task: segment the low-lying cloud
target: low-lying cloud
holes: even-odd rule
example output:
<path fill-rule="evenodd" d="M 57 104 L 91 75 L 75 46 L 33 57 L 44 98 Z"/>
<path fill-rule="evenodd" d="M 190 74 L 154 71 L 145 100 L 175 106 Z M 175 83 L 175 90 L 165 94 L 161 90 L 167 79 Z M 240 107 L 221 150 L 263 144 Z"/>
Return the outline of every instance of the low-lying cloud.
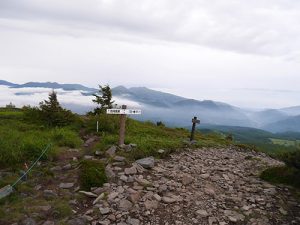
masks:
<path fill-rule="evenodd" d="M 6 86 L 0 86 L 0 107 L 4 107 L 11 103 L 18 107 L 21 107 L 27 105 L 38 106 L 40 102 L 48 99 L 49 93 L 53 90 L 49 88 L 10 88 Z M 83 113 L 93 109 L 97 105 L 92 102 L 93 96 L 88 96 L 82 95 L 81 91 L 67 91 L 60 89 L 54 89 L 58 97 L 58 101 L 65 107 L 78 113 Z M 127 107 L 140 107 L 139 103 L 134 102 L 123 98 L 114 97 L 115 104 L 121 105 L 124 104 L 129 106 Z"/>

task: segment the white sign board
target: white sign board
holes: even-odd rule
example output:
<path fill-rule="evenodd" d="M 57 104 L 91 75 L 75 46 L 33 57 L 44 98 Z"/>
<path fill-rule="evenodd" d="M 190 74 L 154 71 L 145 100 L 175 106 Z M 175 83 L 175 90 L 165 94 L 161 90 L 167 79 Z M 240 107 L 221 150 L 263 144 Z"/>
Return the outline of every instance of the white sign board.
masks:
<path fill-rule="evenodd" d="M 130 114 L 139 115 L 141 114 L 141 110 L 137 109 L 107 109 L 107 114 Z"/>

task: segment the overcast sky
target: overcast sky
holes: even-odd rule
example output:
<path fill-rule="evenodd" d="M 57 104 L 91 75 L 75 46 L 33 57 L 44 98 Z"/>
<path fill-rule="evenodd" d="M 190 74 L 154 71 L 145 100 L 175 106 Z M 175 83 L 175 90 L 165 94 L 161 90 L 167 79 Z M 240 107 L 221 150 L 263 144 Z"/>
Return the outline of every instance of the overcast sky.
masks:
<path fill-rule="evenodd" d="M 21 83 L 32 81 L 56 81 L 62 83 L 79 83 L 93 87 L 102 84 L 133 86 L 143 86 L 201 100 L 208 99 L 222 101 L 239 106 L 264 108 L 300 105 L 300 1 L 292 0 L 166 0 L 0 0 L 0 79 Z"/>

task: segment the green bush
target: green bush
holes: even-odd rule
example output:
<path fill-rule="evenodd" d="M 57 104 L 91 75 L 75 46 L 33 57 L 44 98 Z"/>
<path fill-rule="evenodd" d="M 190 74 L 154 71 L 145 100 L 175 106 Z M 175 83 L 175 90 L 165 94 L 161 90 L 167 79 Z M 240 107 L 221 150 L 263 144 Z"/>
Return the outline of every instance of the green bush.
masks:
<path fill-rule="evenodd" d="M 284 166 L 282 167 L 275 167 L 267 169 L 261 173 L 260 177 L 265 180 L 272 183 L 279 184 L 285 184 L 293 186 L 297 188 L 300 188 L 300 171 L 295 168 L 291 167 Z"/>
<path fill-rule="evenodd" d="M 62 200 L 58 200 L 54 202 L 53 201 L 53 205 L 54 211 L 58 214 L 54 215 L 58 218 L 64 218 L 72 215 L 73 214 L 72 209 L 68 203 Z"/>
<path fill-rule="evenodd" d="M 296 151 L 290 152 L 288 152 L 281 154 L 280 158 L 285 162 L 287 166 L 293 167 L 299 169 L 300 171 L 300 150 Z"/>
<path fill-rule="evenodd" d="M 56 92 L 52 91 L 49 95 L 48 100 L 44 100 L 43 102 L 40 102 L 39 110 L 40 112 L 40 116 L 44 123 L 49 126 L 65 126 L 71 124 L 75 119 L 75 117 L 73 113 L 69 110 L 63 108 L 58 101 Z"/>
<path fill-rule="evenodd" d="M 36 123 L 42 123 L 41 113 L 38 107 L 32 107 L 28 105 L 29 106 L 24 106 L 22 109 L 23 113 L 23 117 L 24 121 Z"/>
<path fill-rule="evenodd" d="M 89 160 L 85 160 L 81 162 L 80 181 L 81 188 L 84 190 L 90 191 L 91 186 L 92 187 L 101 187 L 107 180 L 107 178 L 105 172 L 105 168 L 102 162 Z"/>
<path fill-rule="evenodd" d="M 30 121 L 34 123 L 52 127 L 60 127 L 70 125 L 76 121 L 76 116 L 71 111 L 66 109 L 61 106 L 57 99 L 57 96 L 55 92 L 51 92 L 49 95 L 49 99 L 44 101 L 40 103 L 39 107 L 35 107 L 27 106 L 23 107 L 24 114 L 24 118 L 26 121 Z"/>
<path fill-rule="evenodd" d="M 157 121 L 156 124 L 158 126 L 165 127 L 165 124 L 161 121 Z"/>

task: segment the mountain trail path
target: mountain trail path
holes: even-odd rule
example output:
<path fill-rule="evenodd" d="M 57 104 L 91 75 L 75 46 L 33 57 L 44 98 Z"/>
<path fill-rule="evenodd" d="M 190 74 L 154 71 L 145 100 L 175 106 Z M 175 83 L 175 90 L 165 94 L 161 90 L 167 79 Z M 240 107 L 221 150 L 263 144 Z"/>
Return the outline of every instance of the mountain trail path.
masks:
<path fill-rule="evenodd" d="M 243 150 L 236 147 L 189 149 L 171 155 L 164 159 L 156 160 L 154 165 L 150 162 L 150 169 L 146 169 L 136 162 L 130 163 L 123 157 L 118 155 L 117 149 L 110 158 L 90 154 L 91 148 L 98 140 L 94 137 L 89 137 L 85 142 L 83 149 L 68 149 L 49 170 L 53 173 L 52 178 L 48 178 L 29 181 L 36 185 L 34 193 L 29 193 L 28 197 L 42 202 L 40 206 L 25 206 L 34 208 L 38 212 L 28 214 L 20 224 L 31 225 L 58 225 L 62 224 L 71 225 L 171 225 L 228 225 L 232 224 L 243 225 L 275 225 L 300 224 L 300 200 L 296 198 L 293 189 L 282 185 L 274 186 L 260 179 L 259 174 L 268 167 L 284 165 L 283 163 L 273 159 L 262 153 Z M 81 158 L 96 160 L 101 160 L 106 163 L 106 173 L 109 178 L 108 182 L 102 187 L 92 188 L 90 192 L 80 192 L 79 181 L 79 162 Z M 58 206 L 59 211 L 50 203 L 70 205 L 72 213 L 62 218 L 62 207 Z"/>
<path fill-rule="evenodd" d="M 204 224 L 215 225 L 238 224 L 256 225 L 273 224 L 300 224 L 300 202 L 293 197 L 292 190 L 284 186 L 274 186 L 260 179 L 259 174 L 263 169 L 273 166 L 282 166 L 282 162 L 273 159 L 262 153 L 241 150 L 234 148 L 205 148 L 194 150 L 187 150 L 183 152 L 171 155 L 168 159 L 157 160 L 154 167 L 148 171 L 135 163 L 126 166 L 118 161 L 107 166 L 110 182 L 99 188 L 92 190 L 99 196 L 90 200 L 93 204 L 88 206 L 84 211 L 79 212 L 79 218 L 83 218 L 91 224 L 97 224 L 108 225 L 112 224 L 123 225 L 179 225 Z"/>

